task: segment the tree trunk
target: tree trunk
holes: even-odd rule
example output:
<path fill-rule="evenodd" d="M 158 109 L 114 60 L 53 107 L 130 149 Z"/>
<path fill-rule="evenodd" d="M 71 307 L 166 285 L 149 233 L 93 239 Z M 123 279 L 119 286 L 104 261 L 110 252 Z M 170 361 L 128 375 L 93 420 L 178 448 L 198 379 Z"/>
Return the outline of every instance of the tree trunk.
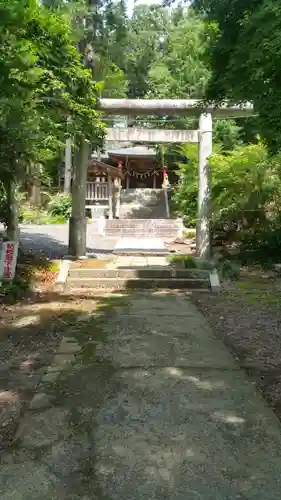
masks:
<path fill-rule="evenodd" d="M 90 145 L 84 136 L 78 136 L 75 146 L 73 180 L 72 191 L 72 213 L 69 225 L 69 254 L 74 257 L 81 257 L 86 255 L 86 238 L 87 220 L 85 216 L 86 193 L 86 189 L 88 166 L 88 162 L 90 149 Z"/>
<path fill-rule="evenodd" d="M 69 194 L 70 194 L 71 190 L 71 186 L 72 168 L 72 146 L 71 148 L 72 143 L 71 138 L 66 139 L 65 152 L 65 159 L 64 180 L 64 193 Z"/>
<path fill-rule="evenodd" d="M 37 206 L 41 205 L 41 185 L 40 181 L 34 180 L 33 181 L 31 191 L 31 203 L 36 206 Z"/>
<path fill-rule="evenodd" d="M 18 241 L 19 239 L 19 230 L 18 209 L 17 190 L 17 186 L 16 182 L 12 179 L 5 182 L 5 187 L 7 195 L 7 235 L 9 240 Z"/>

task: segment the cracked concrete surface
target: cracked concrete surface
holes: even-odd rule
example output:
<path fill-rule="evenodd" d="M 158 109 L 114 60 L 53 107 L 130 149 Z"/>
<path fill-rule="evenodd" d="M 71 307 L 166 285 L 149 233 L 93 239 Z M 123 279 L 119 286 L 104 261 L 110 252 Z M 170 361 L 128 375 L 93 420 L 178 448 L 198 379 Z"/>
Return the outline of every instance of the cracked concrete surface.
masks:
<path fill-rule="evenodd" d="M 281 489 L 281 428 L 279 422 L 243 371 L 239 369 L 227 348 L 216 338 L 203 317 L 183 294 L 133 294 L 123 304 L 113 308 L 96 322 L 90 317 L 83 334 L 76 332 L 81 348 L 74 361 L 55 383 L 44 387 L 50 402 L 49 408 L 39 408 L 26 414 L 18 437 L 10 451 L 3 456 L 0 471 L 1 500 L 90 500 L 275 500 L 279 498 Z M 76 336 L 72 328 L 71 337 Z"/>

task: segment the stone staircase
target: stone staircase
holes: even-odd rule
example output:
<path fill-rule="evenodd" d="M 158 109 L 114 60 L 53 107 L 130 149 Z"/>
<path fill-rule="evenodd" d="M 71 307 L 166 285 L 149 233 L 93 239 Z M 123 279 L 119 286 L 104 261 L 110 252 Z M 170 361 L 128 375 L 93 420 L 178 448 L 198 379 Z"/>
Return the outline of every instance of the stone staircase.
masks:
<path fill-rule="evenodd" d="M 124 189 L 121 191 L 120 218 L 129 219 L 129 218 L 150 219 L 164 219 L 166 216 L 166 210 L 164 193 L 163 189 L 150 189 L 146 188 L 140 189 Z"/>
<path fill-rule="evenodd" d="M 141 290 L 146 289 L 181 289 L 206 291 L 211 292 L 210 283 L 209 272 L 205 270 L 195 269 L 190 270 L 184 269 L 175 269 L 170 267 L 162 268 L 149 268 L 142 267 L 138 268 L 100 269 L 88 269 L 70 268 L 68 278 L 66 284 L 66 290 L 81 291 L 88 289 L 93 289 L 99 291 Z"/>
<path fill-rule="evenodd" d="M 105 227 L 105 236 L 110 236 L 134 238 L 160 238 L 164 240 L 172 240 L 182 235 L 182 221 L 179 219 L 113 219 L 109 220 L 106 220 Z"/>

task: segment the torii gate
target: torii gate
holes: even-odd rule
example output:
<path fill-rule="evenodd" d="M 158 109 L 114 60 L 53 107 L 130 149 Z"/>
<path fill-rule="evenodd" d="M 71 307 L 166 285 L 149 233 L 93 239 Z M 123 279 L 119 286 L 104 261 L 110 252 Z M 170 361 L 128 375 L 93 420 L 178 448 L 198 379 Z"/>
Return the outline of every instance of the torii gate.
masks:
<path fill-rule="evenodd" d="M 128 116 L 151 115 L 165 116 L 174 115 L 199 116 L 199 129 L 194 131 L 188 130 L 175 130 L 132 128 L 115 128 L 107 129 L 107 139 L 115 141 L 122 141 L 164 143 L 198 143 L 198 206 L 196 236 L 196 249 L 198 257 L 206 259 L 210 257 L 211 249 L 210 226 L 211 204 L 211 183 L 208 159 L 212 153 L 212 116 L 224 118 L 249 116 L 253 114 L 253 107 L 251 103 L 236 105 L 226 102 L 218 106 L 211 104 L 203 106 L 200 100 L 158 100 L 136 99 L 100 99 L 100 109 L 107 114 Z"/>

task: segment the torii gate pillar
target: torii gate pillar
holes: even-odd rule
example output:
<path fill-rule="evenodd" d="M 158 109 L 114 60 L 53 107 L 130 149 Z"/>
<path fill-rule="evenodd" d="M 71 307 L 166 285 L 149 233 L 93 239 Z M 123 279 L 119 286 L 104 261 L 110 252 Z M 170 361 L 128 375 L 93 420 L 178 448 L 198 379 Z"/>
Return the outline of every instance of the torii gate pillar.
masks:
<path fill-rule="evenodd" d="M 198 170 L 198 208 L 196 234 L 196 247 L 197 257 L 208 260 L 211 255 L 211 179 L 209 162 L 209 158 L 212 153 L 212 117 L 211 113 L 204 113 L 200 115 L 199 126 L 199 147 Z"/>

